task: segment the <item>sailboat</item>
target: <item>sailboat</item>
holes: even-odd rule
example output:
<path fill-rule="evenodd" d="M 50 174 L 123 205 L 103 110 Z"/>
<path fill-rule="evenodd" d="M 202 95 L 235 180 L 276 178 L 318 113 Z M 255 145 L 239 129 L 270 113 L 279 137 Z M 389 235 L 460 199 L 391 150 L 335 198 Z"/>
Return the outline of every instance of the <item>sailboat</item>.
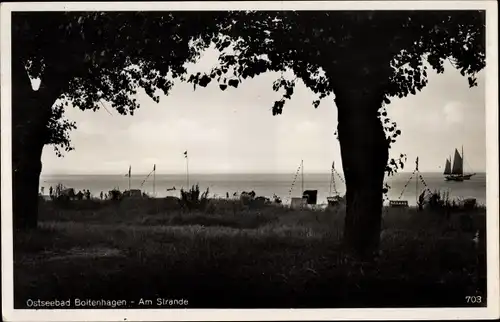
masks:
<path fill-rule="evenodd" d="M 471 177 L 477 173 L 473 173 L 465 174 L 463 169 L 464 161 L 464 157 L 463 146 L 461 155 L 456 148 L 454 156 L 453 163 L 452 165 L 452 157 L 446 159 L 445 168 L 444 173 L 446 181 L 458 181 L 460 182 L 466 180 L 470 180 Z"/>

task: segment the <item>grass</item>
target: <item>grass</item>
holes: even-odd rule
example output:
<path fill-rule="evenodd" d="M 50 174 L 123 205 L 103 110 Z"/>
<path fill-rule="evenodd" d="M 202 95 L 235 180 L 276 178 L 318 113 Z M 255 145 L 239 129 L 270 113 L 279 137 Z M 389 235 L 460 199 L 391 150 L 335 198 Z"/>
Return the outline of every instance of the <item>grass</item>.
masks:
<path fill-rule="evenodd" d="M 343 253 L 341 242 L 345 209 L 323 210 L 292 210 L 279 206 L 244 207 L 239 201 L 211 200 L 203 210 L 187 210 L 171 199 L 126 199 L 119 202 L 82 200 L 66 203 L 40 202 L 40 222 L 38 231 L 16 233 L 14 257 L 14 295 L 16 308 L 26 308 L 26 299 L 90 299 L 127 300 L 132 309 L 140 298 L 156 301 L 156 297 L 188 299 L 189 308 L 307 308 L 470 306 L 465 300 L 466 295 L 481 295 L 485 305 L 485 245 L 472 243 L 473 231 L 461 229 L 460 218 L 465 212 L 457 211 L 448 218 L 439 212 L 389 208 L 384 210 L 381 250 L 377 261 L 368 265 L 351 260 Z M 473 230 L 485 226 L 485 208 L 476 208 L 468 212 L 473 218 Z"/>

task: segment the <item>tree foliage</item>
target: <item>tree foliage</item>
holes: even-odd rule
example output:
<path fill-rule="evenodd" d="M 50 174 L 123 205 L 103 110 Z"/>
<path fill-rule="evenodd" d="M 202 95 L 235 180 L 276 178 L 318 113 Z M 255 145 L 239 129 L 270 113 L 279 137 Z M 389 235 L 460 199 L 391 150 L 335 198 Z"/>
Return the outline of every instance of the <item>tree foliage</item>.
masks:
<path fill-rule="evenodd" d="M 291 70 L 321 99 L 335 91 L 335 84 L 344 80 L 334 80 L 335 75 L 334 71 L 340 72 L 347 61 L 356 61 L 356 56 L 366 55 L 366 51 L 355 52 L 357 48 L 389 53 L 381 58 L 387 58 L 393 73 L 383 89 L 385 103 L 390 104 L 390 97 L 403 97 L 421 90 L 427 83 L 427 68 L 424 64 L 424 59 L 439 73 L 444 73 L 444 61 L 448 58 L 463 76 L 467 75 L 471 87 L 476 85 L 476 75 L 485 65 L 485 17 L 482 11 L 360 11 L 356 12 L 332 11 L 313 12 L 309 11 L 258 12 L 233 12 L 221 27 L 222 32 L 215 38 L 216 48 L 223 52 L 218 59 L 220 64 L 208 75 L 198 73 L 189 80 L 204 87 L 215 77 L 220 84 L 229 85 L 229 81 L 236 82 L 269 71 L 281 71 Z M 273 87 L 276 92 L 282 88 L 285 93 L 279 103 L 291 98 L 296 79 L 289 81 L 282 78 L 277 80 Z M 282 104 L 275 104 L 274 114 L 282 113 Z M 313 104 L 316 108 L 320 103 L 314 100 Z"/>
<path fill-rule="evenodd" d="M 477 85 L 475 76 L 485 65 L 485 11 L 294 11 L 272 12 L 255 11 L 251 12 L 232 12 L 221 24 L 221 32 L 213 40 L 220 51 L 219 64 L 210 73 L 191 75 L 188 81 L 200 86 L 207 86 L 213 79 L 217 81 L 221 90 L 238 86 L 239 82 L 269 71 L 282 73 L 273 85 L 273 90 L 283 92 L 282 98 L 274 102 L 272 109 L 273 115 L 281 114 L 287 100 L 292 98 L 298 78 L 318 97 L 311 103 L 316 109 L 320 104 L 320 100 L 340 89 L 349 89 L 350 85 L 363 78 L 374 81 L 366 83 L 380 93 L 382 104 L 379 111 L 379 116 L 384 126 L 389 147 L 401 133 L 396 124 L 389 119 L 385 107 L 393 97 L 404 97 L 422 90 L 428 83 L 426 61 L 437 73 L 443 73 L 445 60 L 449 60 L 468 80 L 470 87 Z M 390 175 L 404 166 L 405 155 L 390 160 L 385 170 Z M 377 68 L 387 68 L 389 72 L 383 81 L 373 77 L 378 72 Z M 283 73 L 291 70 L 296 77 L 292 79 L 284 79 Z M 365 56 L 369 57 L 369 65 L 363 65 L 367 60 Z"/>
<path fill-rule="evenodd" d="M 211 29 L 220 13 L 214 12 L 31 12 L 13 13 L 13 59 L 19 59 L 25 67 L 29 78 L 41 78 L 41 87 L 37 90 L 42 92 L 49 88 L 52 96 L 48 98 L 49 105 L 53 105 L 45 143 L 54 145 L 59 156 L 64 151 L 72 150 L 69 133 L 77 125 L 63 117 L 64 109 L 70 104 L 82 110 L 97 110 L 102 106 L 102 102 L 107 102 L 120 114 L 132 114 L 140 106 L 134 97 L 140 87 L 155 101 L 159 103 L 160 93 L 168 94 L 175 79 L 179 78 L 186 72 L 184 64 L 195 60 L 198 54 L 196 43 L 211 35 Z"/>
<path fill-rule="evenodd" d="M 13 39 L 21 50 L 12 54 L 25 63 L 29 76 L 57 86 L 62 103 L 54 105 L 46 144 L 54 144 L 57 149 L 71 151 L 69 131 L 75 128 L 75 124 L 63 118 L 64 107 L 70 104 L 84 110 L 98 110 L 107 101 L 119 114 L 132 114 L 139 106 L 134 97 L 140 87 L 155 101 L 159 102 L 161 92 L 168 94 L 176 78 L 182 78 L 186 71 L 184 63 L 195 61 L 199 54 L 213 42 L 220 51 L 219 64 L 208 74 L 199 73 L 187 79 L 196 86 L 206 86 L 215 78 L 221 89 L 236 88 L 241 81 L 269 71 L 281 72 L 282 76 L 275 81 L 272 88 L 283 93 L 283 97 L 272 105 L 272 115 L 282 114 L 285 104 L 293 95 L 298 78 L 318 97 L 311 103 L 315 108 L 320 105 L 320 101 L 342 86 L 346 87 L 361 75 L 351 67 L 369 52 L 384 64 L 389 64 L 392 72 L 386 83 L 372 85 L 379 86 L 385 104 L 389 104 L 392 97 L 403 97 L 421 90 L 427 85 L 426 61 L 439 73 L 444 72 L 444 63 L 447 59 L 468 79 L 470 87 L 476 85 L 476 75 L 485 65 L 485 13 L 479 11 L 234 11 L 230 12 L 89 12 L 14 13 L 13 18 Z M 385 127 L 389 143 L 393 143 L 401 132 L 394 123 Z M 295 79 L 286 79 L 282 73 L 292 70 Z M 389 125 L 385 110 L 379 113 L 385 124 Z M 368 77 L 370 73 L 368 69 L 362 72 Z"/>
<path fill-rule="evenodd" d="M 132 114 L 139 106 L 134 96 L 141 87 L 157 103 L 160 99 L 159 90 L 167 96 L 175 78 L 182 78 L 186 71 L 184 62 L 195 61 L 199 54 L 213 42 L 220 51 L 219 64 L 208 74 L 191 75 L 187 80 L 197 86 L 207 86 L 214 78 L 222 91 L 230 87 L 237 88 L 241 81 L 269 71 L 281 72 L 281 76 L 273 83 L 273 90 L 282 92 L 283 96 L 271 106 L 273 115 L 281 114 L 287 100 L 291 100 L 298 78 L 318 97 L 311 104 L 317 109 L 321 100 L 359 77 L 349 62 L 356 63 L 367 51 L 376 52 L 382 64 L 389 64 L 392 72 L 386 83 L 371 85 L 380 87 L 384 105 L 389 104 L 392 97 L 403 97 L 421 90 L 427 85 L 427 69 L 425 61 L 439 73 L 444 73 L 444 61 L 449 60 L 468 80 L 471 87 L 477 85 L 475 76 L 485 65 L 485 38 L 484 11 L 404 11 L 400 12 L 372 11 L 347 12 L 343 11 L 295 11 L 273 12 L 259 11 L 247 12 L 240 11 L 223 13 L 198 12 L 166 13 L 122 12 L 110 13 L 102 12 L 84 13 L 80 12 L 50 13 L 50 17 L 36 13 L 18 13 L 14 15 L 13 38 L 20 51 L 13 54 L 23 61 L 31 78 L 41 78 L 43 83 L 54 83 L 61 100 L 53 106 L 45 144 L 53 144 L 57 154 L 72 150 L 69 133 L 77 125 L 63 117 L 64 108 L 71 104 L 83 110 L 98 110 L 107 101 L 119 114 Z M 391 122 L 383 105 L 379 113 L 390 146 L 401 133 L 395 122 Z M 397 159 L 392 158 L 385 169 L 389 176 L 404 166 L 403 155 Z M 282 73 L 292 70 L 296 78 L 286 79 Z M 366 70 L 362 76 L 369 76 L 370 71 Z"/>

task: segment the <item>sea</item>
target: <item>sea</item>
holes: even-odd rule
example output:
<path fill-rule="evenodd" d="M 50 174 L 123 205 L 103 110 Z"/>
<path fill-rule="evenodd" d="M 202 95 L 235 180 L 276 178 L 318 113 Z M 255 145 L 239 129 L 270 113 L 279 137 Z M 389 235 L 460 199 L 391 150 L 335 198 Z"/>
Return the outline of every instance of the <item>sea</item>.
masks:
<path fill-rule="evenodd" d="M 189 185 L 198 184 L 202 192 L 209 188 L 209 197 L 226 198 L 227 194 L 231 197 L 244 191 L 255 191 L 257 196 L 271 197 L 275 194 L 280 197 L 284 203 L 290 203 L 290 197 L 301 197 L 302 176 L 295 177 L 295 174 L 189 174 Z M 389 200 L 407 200 L 410 205 L 415 205 L 417 196 L 425 187 L 433 191 L 437 190 L 448 193 L 451 198 L 475 198 L 479 204 L 486 205 L 486 173 L 479 173 L 473 176 L 470 180 L 461 182 L 446 181 L 441 173 L 420 173 L 420 178 L 416 178 L 410 173 L 399 173 L 385 179 L 391 187 L 388 194 Z M 94 197 L 100 196 L 101 191 L 105 193 L 115 188 L 125 191 L 129 189 L 129 178 L 122 175 L 41 175 L 40 187 L 43 195 L 48 195 L 50 185 L 54 188 L 59 183 L 69 188 L 74 188 L 76 192 L 88 189 Z M 139 189 L 148 194 L 156 197 L 175 196 L 180 196 L 180 189 L 188 186 L 187 176 L 182 174 L 156 174 L 153 181 L 153 176 L 141 175 L 132 175 L 130 179 L 130 189 Z M 331 186 L 331 173 L 305 173 L 303 179 L 304 190 L 318 190 L 318 204 L 326 203 L 326 198 L 337 193 L 341 195 L 345 194 L 345 185 L 341 177 L 337 176 L 334 181 L 335 185 Z"/>

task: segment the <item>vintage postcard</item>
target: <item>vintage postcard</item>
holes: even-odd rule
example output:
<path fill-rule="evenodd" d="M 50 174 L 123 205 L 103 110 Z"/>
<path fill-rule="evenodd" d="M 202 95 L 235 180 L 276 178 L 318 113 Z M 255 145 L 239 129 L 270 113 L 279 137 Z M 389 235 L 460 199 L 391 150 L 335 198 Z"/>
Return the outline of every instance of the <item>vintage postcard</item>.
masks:
<path fill-rule="evenodd" d="M 497 4 L 493 1 L 345 1 L 187 2 L 3 3 L 1 7 L 1 106 L 2 316 L 5 321 L 271 320 L 490 319 L 499 317 L 498 35 Z"/>

